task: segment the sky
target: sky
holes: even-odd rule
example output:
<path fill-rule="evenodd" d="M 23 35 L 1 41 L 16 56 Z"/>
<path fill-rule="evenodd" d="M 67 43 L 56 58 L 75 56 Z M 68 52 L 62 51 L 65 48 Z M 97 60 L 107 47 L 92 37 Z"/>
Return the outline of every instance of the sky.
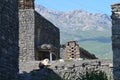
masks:
<path fill-rule="evenodd" d="M 91 12 L 99 13 L 103 13 L 106 14 L 111 15 L 111 9 L 110 5 L 114 3 L 120 2 L 120 0 L 35 0 L 35 3 L 38 4 L 42 5 L 47 8 L 60 11 L 68 11 L 76 9 L 80 9 L 85 10 Z"/>

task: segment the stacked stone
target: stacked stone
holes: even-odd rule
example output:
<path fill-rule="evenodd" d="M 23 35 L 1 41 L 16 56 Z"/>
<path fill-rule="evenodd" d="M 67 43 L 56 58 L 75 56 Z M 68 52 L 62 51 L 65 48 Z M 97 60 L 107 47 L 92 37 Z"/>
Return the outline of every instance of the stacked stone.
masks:
<path fill-rule="evenodd" d="M 78 73 L 87 72 L 85 71 L 99 70 L 103 70 L 108 75 L 108 79 L 110 80 L 114 80 L 112 78 L 112 69 L 113 71 L 112 66 L 113 66 L 112 64 L 112 60 L 106 59 L 90 60 L 80 60 L 72 59 L 74 60 L 66 61 L 55 61 L 51 62 L 52 65 L 48 67 L 50 68 L 39 69 L 38 64 L 39 66 L 39 60 L 38 62 L 34 61 L 36 62 L 32 62 L 22 63 L 21 73 L 23 75 L 20 77 L 24 79 L 22 80 L 47 80 L 42 78 L 46 77 L 51 79 L 49 80 L 59 80 L 58 78 L 56 79 L 55 77 L 59 76 L 59 77 L 64 78 L 66 78 L 64 77 L 62 77 L 66 75 L 66 77 L 72 77 L 74 76 L 74 79 L 71 79 L 72 80 L 78 80 L 76 79 L 75 79 L 76 77 L 80 77 L 80 74 Z M 49 78 L 53 76 L 53 79 Z M 56 75 L 53 74 L 58 74 Z M 59 79 L 62 80 L 64 79 Z M 25 72 L 27 73 L 24 73 Z"/>
<path fill-rule="evenodd" d="M 113 53 L 113 57 L 114 71 L 113 70 L 114 76 L 114 80 L 120 80 L 120 75 L 119 77 L 120 73 L 120 3 L 115 3 L 117 4 L 114 4 L 110 7 L 112 7 L 112 17 L 111 15 L 112 21 L 112 45 Z"/>
<path fill-rule="evenodd" d="M 18 47 L 18 3 L 17 5 L 18 1 L 19 0 L 0 0 L 0 80 L 17 80 L 15 79 L 17 72 L 18 74 L 18 52 L 19 54 Z"/>
<path fill-rule="evenodd" d="M 33 48 L 35 48 L 34 44 L 35 46 L 34 41 L 35 43 L 34 37 L 35 39 L 35 33 L 34 35 L 35 31 L 35 27 L 34 18 L 35 20 L 34 15 L 34 10 L 33 9 L 29 9 L 25 10 L 27 9 L 23 10 L 25 9 L 20 9 L 19 12 L 19 43 L 20 51 L 19 49 L 20 53 L 19 57 L 20 61 L 34 61 L 34 57 L 35 49 Z"/>
<path fill-rule="evenodd" d="M 99 59 L 97 60 L 75 60 L 71 61 L 73 60 L 66 62 L 68 61 L 62 62 L 64 61 L 61 62 L 57 61 L 52 63 L 52 65 L 50 67 L 52 70 L 58 74 L 59 74 L 59 76 L 63 77 L 63 75 L 66 75 L 68 78 L 67 74 L 69 74 L 69 78 L 70 77 L 74 76 L 74 79 L 71 80 L 77 80 L 76 77 L 78 76 L 79 78 L 80 74 L 78 73 L 85 73 L 87 71 L 97 70 L 101 70 L 105 72 L 108 76 L 108 80 L 113 80 L 113 79 L 112 75 L 113 77 L 112 71 L 113 73 L 112 64 L 112 60 L 106 59 Z M 117 80 L 119 80 L 118 78 Z"/>
<path fill-rule="evenodd" d="M 80 58 L 80 52 L 79 45 L 74 41 L 69 41 L 66 46 L 66 51 L 67 57 L 68 59 L 72 58 L 76 58 L 74 59 L 79 58 Z"/>
<path fill-rule="evenodd" d="M 31 9 L 29 8 L 34 9 L 34 3 L 32 3 L 36 0 L 19 0 L 19 9 Z"/>

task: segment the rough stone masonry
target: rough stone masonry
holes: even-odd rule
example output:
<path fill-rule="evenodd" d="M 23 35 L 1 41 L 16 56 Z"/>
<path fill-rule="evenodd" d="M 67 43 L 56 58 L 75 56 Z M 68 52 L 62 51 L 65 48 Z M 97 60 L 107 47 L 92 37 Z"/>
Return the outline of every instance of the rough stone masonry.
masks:
<path fill-rule="evenodd" d="M 113 72 L 114 76 L 114 80 L 120 80 L 120 3 L 116 3 L 116 4 L 111 5 L 112 9 L 112 17 L 111 15 L 112 21 L 112 42 L 113 56 L 113 64 L 114 68 Z"/>
<path fill-rule="evenodd" d="M 0 0 L 0 80 L 17 80 L 15 79 L 17 72 L 18 74 L 18 52 L 19 54 L 18 47 L 18 3 L 17 5 L 18 1 L 19 0 Z"/>
<path fill-rule="evenodd" d="M 45 44 L 51 44 L 55 47 L 56 47 L 57 50 L 56 54 L 56 58 L 60 57 L 59 56 L 60 37 L 59 29 L 56 27 L 50 22 L 43 17 L 34 10 L 34 0 L 19 0 L 19 42 L 20 54 L 19 58 L 20 62 L 34 61 L 39 60 L 46 58 L 49 58 L 49 50 L 41 50 L 41 46 Z"/>

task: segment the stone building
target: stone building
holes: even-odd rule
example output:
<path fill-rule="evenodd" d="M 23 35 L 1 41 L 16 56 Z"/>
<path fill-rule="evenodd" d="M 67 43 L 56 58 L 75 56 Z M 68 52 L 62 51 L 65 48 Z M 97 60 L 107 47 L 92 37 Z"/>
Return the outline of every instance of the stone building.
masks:
<path fill-rule="evenodd" d="M 66 55 L 68 59 L 72 58 L 76 58 L 74 59 L 79 58 L 80 58 L 80 52 L 79 45 L 75 42 L 77 41 L 69 41 L 68 43 L 67 41 L 66 48 Z"/>
<path fill-rule="evenodd" d="M 59 50 L 60 40 L 59 42 L 60 37 L 59 33 L 59 29 L 56 27 L 50 22 L 43 17 L 37 12 L 34 9 L 34 0 L 19 0 L 19 40 L 20 54 L 20 58 L 19 56 L 20 61 L 36 61 L 41 60 L 45 58 L 50 58 L 50 53 L 52 53 L 53 60 L 54 59 L 60 58 L 59 57 Z"/>
<path fill-rule="evenodd" d="M 15 77 L 16 79 L 16 75 L 18 72 L 18 52 L 19 54 L 18 47 L 18 3 L 17 5 L 18 1 L 19 0 L 0 0 L 0 80 L 16 80 Z"/>
<path fill-rule="evenodd" d="M 86 50 L 80 47 L 78 43 L 75 41 L 70 41 L 65 44 L 67 45 L 62 45 L 60 49 L 60 58 L 64 59 L 68 59 L 72 58 L 77 59 L 81 58 L 84 59 L 99 59 L 93 54 L 92 54 Z"/>
<path fill-rule="evenodd" d="M 114 80 L 120 80 L 120 3 L 116 3 L 116 4 L 111 5 L 112 9 L 112 17 L 111 15 L 112 21 L 112 42 L 113 56 L 113 61 L 114 71 L 113 72 L 114 76 Z"/>
<path fill-rule="evenodd" d="M 19 9 L 34 9 L 34 1 L 36 0 L 19 0 Z"/>

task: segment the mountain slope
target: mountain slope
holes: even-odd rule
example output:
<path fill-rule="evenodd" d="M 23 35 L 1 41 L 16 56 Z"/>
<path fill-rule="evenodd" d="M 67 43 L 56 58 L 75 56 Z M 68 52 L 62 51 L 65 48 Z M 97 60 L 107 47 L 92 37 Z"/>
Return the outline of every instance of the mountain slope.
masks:
<path fill-rule="evenodd" d="M 40 5 L 36 5 L 36 11 L 37 11 L 43 16 L 54 24 L 59 28 L 60 28 L 61 42 L 61 44 L 65 44 L 67 41 L 71 40 L 75 40 L 79 42 L 80 46 L 84 48 L 90 52 L 96 54 L 96 56 L 100 57 L 101 58 L 111 58 L 112 54 L 111 45 L 111 38 L 110 40 L 111 32 L 111 20 L 109 16 L 105 14 L 97 13 L 92 13 L 82 10 L 74 10 L 65 12 L 57 11 L 49 9 L 46 8 Z M 105 55 L 107 56 L 103 56 L 103 54 Z"/>

